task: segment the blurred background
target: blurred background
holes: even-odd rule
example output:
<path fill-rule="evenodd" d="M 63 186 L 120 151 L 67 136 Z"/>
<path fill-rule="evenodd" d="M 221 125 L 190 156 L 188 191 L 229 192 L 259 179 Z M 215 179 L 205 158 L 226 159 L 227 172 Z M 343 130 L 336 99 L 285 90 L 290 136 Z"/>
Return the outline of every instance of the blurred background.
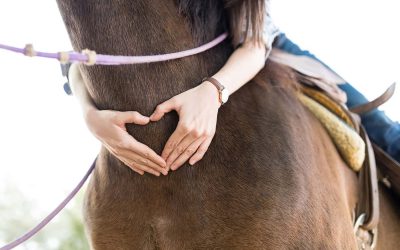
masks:
<path fill-rule="evenodd" d="M 62 88 L 64 81 L 61 75 L 59 65 L 56 61 L 34 58 L 32 59 L 0 50 L 0 246 L 14 239 L 32 227 L 50 212 L 70 191 L 83 176 L 98 152 L 100 145 L 88 131 L 82 119 L 80 109 L 74 97 L 66 96 Z M 287 36 L 303 48 L 309 50 L 334 69 L 369 98 L 373 98 L 380 94 L 393 82 L 400 79 L 399 61 L 400 55 L 400 36 L 398 26 L 400 22 L 398 12 L 400 3 L 396 0 L 382 0 L 378 2 L 370 0 L 305 0 L 301 1 L 287 0 L 272 1 L 272 15 L 276 23 Z M 22 0 L 0 1 L 0 43 L 23 47 L 27 43 L 33 43 L 36 49 L 46 51 L 59 51 L 70 50 L 71 46 L 55 1 L 49 0 L 36 1 Z M 66 209 L 47 227 L 36 236 L 18 249 L 88 249 L 83 230 L 81 213 L 83 189 Z M 400 95 L 398 91 L 393 99 L 381 108 L 393 119 L 400 120 Z"/>

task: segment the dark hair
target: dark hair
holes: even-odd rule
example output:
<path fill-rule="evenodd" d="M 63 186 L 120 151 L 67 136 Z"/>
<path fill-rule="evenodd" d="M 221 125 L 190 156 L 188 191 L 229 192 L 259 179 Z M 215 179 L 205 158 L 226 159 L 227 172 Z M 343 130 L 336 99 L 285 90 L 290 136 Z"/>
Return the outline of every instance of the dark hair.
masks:
<path fill-rule="evenodd" d="M 267 0 L 224 0 L 226 10 L 228 14 L 230 30 L 230 34 L 232 39 L 232 43 L 234 47 L 237 47 L 241 41 L 250 41 L 258 45 L 262 44 L 263 40 L 262 36 L 264 19 L 266 8 L 265 8 Z"/>

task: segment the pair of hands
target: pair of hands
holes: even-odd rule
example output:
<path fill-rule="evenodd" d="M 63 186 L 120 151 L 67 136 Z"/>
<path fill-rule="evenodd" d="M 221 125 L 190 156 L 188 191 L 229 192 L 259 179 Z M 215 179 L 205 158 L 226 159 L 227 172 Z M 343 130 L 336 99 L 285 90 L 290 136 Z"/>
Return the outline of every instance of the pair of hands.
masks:
<path fill-rule="evenodd" d="M 208 148 L 213 138 L 215 133 L 218 111 L 220 106 L 217 89 L 209 82 L 204 82 L 196 87 L 180 94 L 158 105 L 153 113 L 148 117 L 141 114 L 136 111 L 123 112 L 108 110 L 98 110 L 94 108 L 88 110 L 85 116 L 85 120 L 90 130 L 102 143 L 110 152 L 134 171 L 141 175 L 145 172 L 158 176 L 162 173 L 163 175 L 167 175 L 169 170 L 176 170 L 187 161 L 192 165 L 202 159 Z M 149 147 L 139 142 L 129 134 L 127 133 L 125 124 L 132 123 L 139 125 L 145 125 L 151 122 L 157 122 L 167 113 L 175 110 L 179 116 L 179 121 L 176 129 L 168 140 L 160 156 Z"/>

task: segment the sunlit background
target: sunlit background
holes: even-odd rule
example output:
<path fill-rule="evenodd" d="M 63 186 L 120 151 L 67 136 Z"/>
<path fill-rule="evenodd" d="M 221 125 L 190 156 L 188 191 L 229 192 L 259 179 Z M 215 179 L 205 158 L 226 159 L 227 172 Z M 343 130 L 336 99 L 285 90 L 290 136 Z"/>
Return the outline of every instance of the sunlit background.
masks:
<path fill-rule="evenodd" d="M 100 145 L 87 130 L 81 116 L 80 109 L 74 97 L 66 96 L 62 87 L 64 80 L 61 76 L 59 64 L 55 61 L 36 58 L 32 59 L 0 50 L 0 228 L 0 245 L 23 233 L 50 212 L 67 194 L 76 184 L 84 174 L 98 151 Z M 274 0 L 272 4 L 272 15 L 278 25 L 289 37 L 303 48 L 310 50 L 334 69 L 369 98 L 377 97 L 391 83 L 400 79 L 399 61 L 400 57 L 400 37 L 399 30 L 400 20 L 398 0 L 383 0 L 379 1 L 363 0 L 305 0 L 301 1 L 287 0 Z M 51 0 L 34 1 L 24 0 L 0 1 L 0 43 L 23 47 L 25 43 L 33 43 L 38 50 L 53 51 L 71 50 L 71 46 L 55 2 Z M 18 249 L 87 249 L 86 245 L 80 245 L 75 231 L 82 235 L 80 224 L 80 215 L 81 199 L 77 199 L 48 226 L 39 235 Z M 400 120 L 399 104 L 400 95 L 398 92 L 393 99 L 381 108 L 394 120 Z M 78 241 L 77 246 L 72 241 Z"/>

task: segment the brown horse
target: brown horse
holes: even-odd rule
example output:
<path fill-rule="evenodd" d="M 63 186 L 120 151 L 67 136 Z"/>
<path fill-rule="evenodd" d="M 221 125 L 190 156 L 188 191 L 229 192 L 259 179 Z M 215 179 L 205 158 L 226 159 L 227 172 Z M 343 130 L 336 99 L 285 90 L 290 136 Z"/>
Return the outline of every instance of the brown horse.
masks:
<path fill-rule="evenodd" d="M 85 220 L 91 247 L 96 250 L 107 249 L 356 249 L 352 215 L 357 201 L 357 177 L 343 162 L 323 127 L 296 99 L 296 75 L 288 68 L 269 62 L 254 79 L 232 95 L 230 101 L 220 109 L 216 134 L 206 156 L 193 167 L 186 165 L 166 176 L 137 175 L 103 148 L 98 158 L 97 166 L 88 187 L 85 204 Z M 142 0 L 97 1 L 58 0 L 59 7 L 75 50 L 89 48 L 103 54 L 128 55 L 143 55 L 173 52 L 195 47 L 213 39 L 228 27 L 224 1 L 206 0 L 201 1 L 181 0 L 170 1 Z M 202 54 L 168 62 L 122 66 L 82 66 L 81 70 L 91 96 L 99 109 L 136 110 L 144 114 L 151 114 L 156 105 L 199 84 L 202 78 L 211 75 L 221 68 L 233 50 L 230 41 L 226 42 Z M 144 127 L 128 126 L 129 133 L 159 153 L 177 125 L 177 113 L 170 113 L 162 120 Z M 389 196 L 383 196 L 382 222 L 385 226 L 380 232 L 380 237 L 388 244 L 400 236 L 399 219 Z M 386 222 L 390 224 L 391 234 L 386 234 Z M 384 249 L 389 249 L 387 245 L 380 245 Z"/>

